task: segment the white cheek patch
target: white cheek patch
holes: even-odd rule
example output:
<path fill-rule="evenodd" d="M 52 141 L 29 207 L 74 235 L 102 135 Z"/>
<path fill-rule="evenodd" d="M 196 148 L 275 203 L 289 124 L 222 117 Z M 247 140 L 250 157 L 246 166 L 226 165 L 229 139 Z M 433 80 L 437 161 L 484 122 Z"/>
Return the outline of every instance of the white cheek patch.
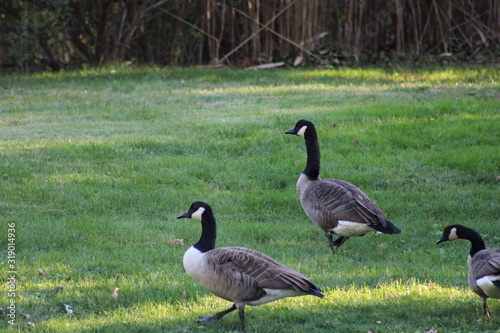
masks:
<path fill-rule="evenodd" d="M 448 240 L 452 241 L 450 240 L 455 240 L 459 238 L 457 234 L 457 232 L 456 228 L 452 228 L 449 234 L 448 239 Z"/>
<path fill-rule="evenodd" d="M 297 135 L 304 138 L 304 134 L 307 128 L 307 126 L 303 126 L 297 133 Z"/>
<path fill-rule="evenodd" d="M 204 207 L 199 207 L 191 216 L 191 218 L 196 220 L 201 221 L 202 219 L 202 214 L 204 213 L 205 209 Z"/>

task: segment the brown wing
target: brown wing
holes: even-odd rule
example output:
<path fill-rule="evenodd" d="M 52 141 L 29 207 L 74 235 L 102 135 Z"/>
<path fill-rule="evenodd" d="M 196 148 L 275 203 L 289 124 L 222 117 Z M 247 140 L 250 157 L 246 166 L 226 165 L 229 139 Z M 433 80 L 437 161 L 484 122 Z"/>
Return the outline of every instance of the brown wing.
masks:
<path fill-rule="evenodd" d="M 316 181 L 311 184 L 305 193 L 302 202 L 306 211 L 313 221 L 320 223 L 330 224 L 335 223 L 331 227 L 335 226 L 338 220 L 343 220 L 357 222 L 372 225 L 378 225 L 385 216 L 382 210 L 357 187 L 345 181 L 336 179 L 323 179 L 325 180 Z"/>
<path fill-rule="evenodd" d="M 478 252 L 474 255 L 470 269 L 475 272 L 475 278 L 477 279 L 483 277 L 487 275 L 500 275 L 500 248 L 496 248 L 498 249 L 484 250 Z"/>
<path fill-rule="evenodd" d="M 241 281 L 245 284 L 250 284 L 261 289 L 267 288 L 272 289 L 290 289 L 307 294 L 318 295 L 322 292 L 308 280 L 305 276 L 293 269 L 276 261 L 269 257 L 257 251 L 245 248 L 235 247 L 222 247 L 210 251 L 210 260 L 213 265 L 220 266 L 219 271 L 224 271 L 226 282 L 232 280 L 232 284 Z"/>

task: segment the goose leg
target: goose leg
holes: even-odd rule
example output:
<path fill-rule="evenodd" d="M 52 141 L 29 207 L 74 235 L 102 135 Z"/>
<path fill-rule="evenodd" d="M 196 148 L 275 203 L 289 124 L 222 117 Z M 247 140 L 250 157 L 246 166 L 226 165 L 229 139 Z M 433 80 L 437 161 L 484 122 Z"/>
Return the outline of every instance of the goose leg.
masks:
<path fill-rule="evenodd" d="M 350 237 L 345 237 L 341 236 L 338 238 L 333 242 L 334 246 L 338 248 L 339 247 Z"/>
<path fill-rule="evenodd" d="M 333 253 L 335 253 L 335 250 L 343 244 L 348 238 L 349 237 L 344 237 L 342 236 L 338 237 L 334 242 L 333 237 L 333 233 L 329 231 L 325 232 L 325 234 L 327 238 L 329 243 L 329 245 Z"/>
<path fill-rule="evenodd" d="M 335 253 L 335 245 L 334 243 L 332 234 L 329 232 L 325 232 L 325 236 L 327 237 L 329 244 L 330 247 L 333 253 L 334 255 Z"/>
<path fill-rule="evenodd" d="M 229 313 L 237 309 L 236 305 L 234 304 L 229 308 L 223 311 L 217 313 L 211 316 L 201 316 L 198 318 L 198 322 L 205 323 L 207 324 L 215 322 L 219 320 L 224 316 Z M 241 321 L 241 314 L 240 316 L 240 323 Z"/>
<path fill-rule="evenodd" d="M 487 303 L 487 298 L 485 297 L 481 297 L 483 302 L 483 306 L 484 312 L 487 317 L 490 317 L 489 309 Z"/>
<path fill-rule="evenodd" d="M 239 330 L 242 331 L 246 330 L 245 329 L 245 317 L 244 310 L 245 304 L 243 303 L 239 303 L 235 305 L 238 309 L 239 316 L 240 320 L 240 326 Z"/>

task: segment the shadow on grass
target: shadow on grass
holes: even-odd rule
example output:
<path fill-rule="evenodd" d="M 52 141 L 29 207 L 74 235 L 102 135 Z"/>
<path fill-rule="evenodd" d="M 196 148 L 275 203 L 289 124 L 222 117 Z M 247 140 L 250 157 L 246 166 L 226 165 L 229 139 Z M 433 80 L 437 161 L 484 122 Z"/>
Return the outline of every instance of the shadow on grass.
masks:
<path fill-rule="evenodd" d="M 402 287 L 384 296 L 376 295 L 386 288 L 369 288 L 337 290 L 330 291 L 324 299 L 308 297 L 291 298 L 257 307 L 246 307 L 247 332 L 295 332 L 335 330 L 335 332 L 366 332 L 371 331 L 394 332 L 425 332 L 433 328 L 440 331 L 495 332 L 498 328 L 496 320 L 484 317 L 479 302 L 474 302 L 456 292 L 449 293 L 444 289 L 430 290 L 417 285 L 410 290 Z M 209 295 L 187 299 L 173 298 L 169 301 L 162 302 L 160 295 L 146 301 L 139 301 L 150 288 L 142 287 L 130 293 L 128 304 L 120 304 L 119 299 L 116 306 L 102 304 L 96 313 L 65 315 L 59 313 L 36 320 L 36 324 L 42 331 L 53 332 L 193 332 L 197 331 L 210 332 L 224 332 L 238 330 L 239 320 L 236 312 L 229 314 L 221 321 L 208 325 L 203 325 L 195 322 L 199 315 L 210 315 L 229 307 L 230 303 Z M 490 304 L 493 312 L 499 310 L 497 304 Z M 28 327 L 26 323 L 21 322 L 19 327 Z"/>

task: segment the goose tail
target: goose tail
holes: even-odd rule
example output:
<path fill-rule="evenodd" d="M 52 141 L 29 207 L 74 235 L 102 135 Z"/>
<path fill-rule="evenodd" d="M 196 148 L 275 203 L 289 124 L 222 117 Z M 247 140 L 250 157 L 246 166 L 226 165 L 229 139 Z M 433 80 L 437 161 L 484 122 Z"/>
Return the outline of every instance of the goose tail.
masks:
<path fill-rule="evenodd" d="M 379 232 L 381 232 L 387 234 L 398 234 L 402 231 L 389 221 L 381 217 L 379 217 L 379 219 L 381 223 L 377 225 L 369 225 L 370 227 Z"/>
<path fill-rule="evenodd" d="M 312 284 L 308 291 L 308 294 L 321 298 L 325 297 L 324 296 L 324 292 L 319 288 Z"/>

